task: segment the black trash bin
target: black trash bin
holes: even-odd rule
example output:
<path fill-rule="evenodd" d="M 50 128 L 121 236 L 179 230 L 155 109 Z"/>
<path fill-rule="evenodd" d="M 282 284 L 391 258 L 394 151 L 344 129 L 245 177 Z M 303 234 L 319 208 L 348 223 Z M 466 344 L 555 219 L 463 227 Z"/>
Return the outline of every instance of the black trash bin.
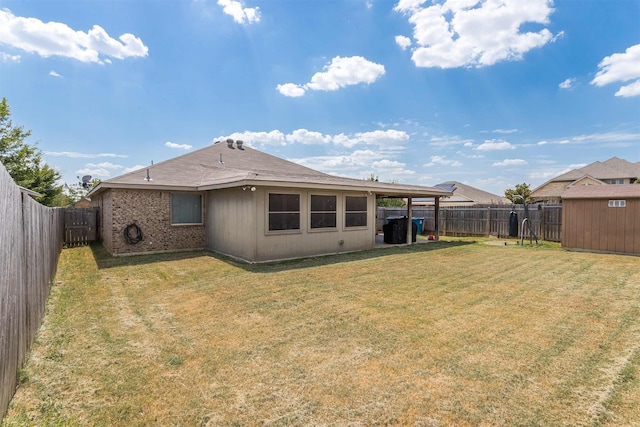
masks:
<path fill-rule="evenodd" d="M 383 226 L 384 242 L 390 244 L 399 244 L 406 243 L 407 229 L 408 218 L 394 218 L 389 220 L 388 223 Z M 416 242 L 417 234 L 417 225 L 412 222 L 412 242 Z"/>

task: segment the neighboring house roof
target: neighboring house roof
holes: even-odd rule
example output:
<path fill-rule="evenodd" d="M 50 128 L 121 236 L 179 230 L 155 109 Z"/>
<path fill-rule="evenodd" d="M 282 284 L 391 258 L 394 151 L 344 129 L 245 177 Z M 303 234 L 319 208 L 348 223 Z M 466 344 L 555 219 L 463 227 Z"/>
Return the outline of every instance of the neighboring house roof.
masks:
<path fill-rule="evenodd" d="M 442 200 L 441 203 L 450 204 L 496 204 L 511 203 L 508 199 L 489 192 L 455 181 L 447 181 L 435 185 L 436 188 L 440 188 L 452 192 L 452 196 Z M 429 198 L 430 199 L 414 199 L 414 201 L 418 203 L 423 202 L 433 202 L 433 199 Z"/>
<path fill-rule="evenodd" d="M 640 198 L 640 184 L 620 184 L 618 185 L 609 185 L 577 186 L 572 187 L 564 192 L 561 197 L 564 199 L 572 199 L 595 198 L 609 199 L 628 198 Z"/>
<path fill-rule="evenodd" d="M 607 184 L 604 180 L 615 179 L 623 179 L 632 180 L 640 176 L 640 161 L 635 163 L 615 157 L 613 157 L 608 160 L 603 162 L 597 161 L 581 168 L 569 171 L 547 181 L 532 191 L 531 197 L 538 200 L 545 199 L 559 199 L 566 189 L 577 184 L 579 180 L 583 183 L 591 182 Z"/>
<path fill-rule="evenodd" d="M 604 162 L 597 161 L 581 168 L 572 170 L 562 174 L 546 182 L 533 191 L 536 191 L 551 182 L 564 181 L 572 182 L 586 175 L 588 175 L 599 180 L 608 179 L 637 178 L 640 174 L 640 162 L 633 163 L 613 156 L 612 158 Z"/>
<path fill-rule="evenodd" d="M 580 178 L 574 181 L 567 185 L 567 188 L 578 185 L 606 185 L 606 183 L 600 180 L 589 175 L 585 175 Z"/>
<path fill-rule="evenodd" d="M 43 195 L 42 194 L 32 190 L 25 188 L 21 186 L 18 186 L 21 192 L 35 199 L 40 197 Z"/>
<path fill-rule="evenodd" d="M 340 177 L 326 174 L 245 146 L 241 149 L 234 145 L 230 148 L 227 143 L 220 142 L 190 153 L 135 171 L 101 182 L 87 196 L 94 196 L 109 188 L 146 189 L 181 191 L 201 191 L 234 187 L 262 185 L 280 187 L 296 187 L 369 191 L 375 192 L 379 196 L 403 196 L 407 197 L 442 196 L 450 196 L 450 192 L 443 189 L 414 185 L 384 183 Z"/>

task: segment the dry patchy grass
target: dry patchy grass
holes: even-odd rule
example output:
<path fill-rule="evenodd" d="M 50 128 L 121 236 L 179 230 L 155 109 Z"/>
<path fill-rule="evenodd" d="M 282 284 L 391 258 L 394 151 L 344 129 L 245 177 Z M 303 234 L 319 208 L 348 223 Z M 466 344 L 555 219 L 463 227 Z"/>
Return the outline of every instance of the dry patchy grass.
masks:
<path fill-rule="evenodd" d="M 381 425 L 458 426 L 637 425 L 640 418 L 640 259 L 636 257 L 565 252 L 552 245 L 538 248 L 445 242 L 371 252 L 248 267 L 204 252 L 116 259 L 107 257 L 98 247 L 64 250 L 44 324 L 20 380 L 20 385 L 3 425 L 212 425 Z"/>

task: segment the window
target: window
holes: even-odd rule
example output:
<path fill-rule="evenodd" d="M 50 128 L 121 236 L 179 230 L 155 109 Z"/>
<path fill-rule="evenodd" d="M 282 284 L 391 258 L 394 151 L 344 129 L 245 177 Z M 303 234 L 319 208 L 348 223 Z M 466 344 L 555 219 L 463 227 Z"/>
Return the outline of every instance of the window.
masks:
<path fill-rule="evenodd" d="M 345 199 L 345 227 L 356 227 L 367 226 L 367 197 L 359 197 L 347 196 Z"/>
<path fill-rule="evenodd" d="M 300 194 L 283 194 L 269 193 L 268 231 L 287 230 L 296 230 L 300 229 Z"/>
<path fill-rule="evenodd" d="M 626 200 L 609 200 L 608 202 L 608 206 L 611 207 L 626 207 Z"/>
<path fill-rule="evenodd" d="M 329 195 L 311 195 L 311 219 L 310 224 L 312 229 L 323 228 L 335 228 L 336 226 L 337 213 L 336 212 L 337 196 Z"/>
<path fill-rule="evenodd" d="M 624 179 L 611 179 L 610 180 L 606 180 L 604 181 L 610 184 L 624 184 Z"/>
<path fill-rule="evenodd" d="M 171 196 L 171 224 L 202 224 L 202 194 L 174 193 Z"/>

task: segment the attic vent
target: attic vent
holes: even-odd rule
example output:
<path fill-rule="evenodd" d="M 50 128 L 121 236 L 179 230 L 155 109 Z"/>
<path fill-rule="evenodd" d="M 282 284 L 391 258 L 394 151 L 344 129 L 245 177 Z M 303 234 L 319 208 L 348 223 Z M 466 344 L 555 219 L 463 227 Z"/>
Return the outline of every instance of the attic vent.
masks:
<path fill-rule="evenodd" d="M 226 140 L 226 141 L 228 148 L 234 149 L 233 144 L 234 143 L 233 139 L 230 138 Z"/>
<path fill-rule="evenodd" d="M 237 140 L 236 143 L 238 149 L 240 150 L 244 150 L 243 145 L 243 141 L 241 140 Z"/>

